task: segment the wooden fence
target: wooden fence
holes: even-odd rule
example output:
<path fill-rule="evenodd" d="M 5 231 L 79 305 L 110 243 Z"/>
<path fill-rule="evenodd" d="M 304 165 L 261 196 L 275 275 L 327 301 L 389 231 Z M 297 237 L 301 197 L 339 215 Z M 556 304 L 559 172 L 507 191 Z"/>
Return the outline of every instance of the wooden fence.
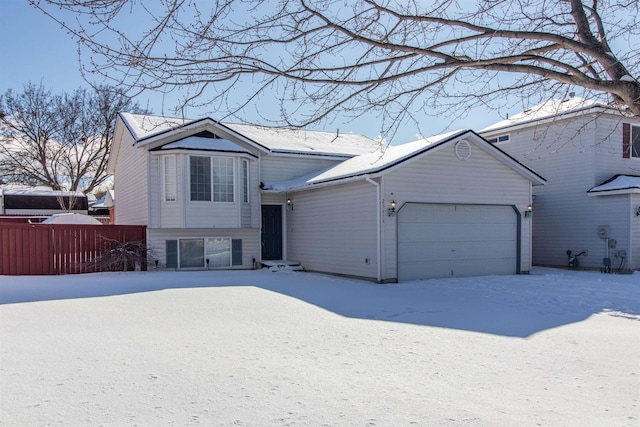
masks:
<path fill-rule="evenodd" d="M 95 225 L 37 224 L 0 223 L 0 275 L 48 275 L 73 274 L 99 271 L 132 270 L 136 268 L 131 259 L 144 259 L 146 255 L 146 226 Z M 146 271 L 146 262 L 141 262 L 138 267 Z M 127 253 L 134 249 L 138 252 L 127 258 Z M 111 262 L 102 262 L 109 257 Z"/>

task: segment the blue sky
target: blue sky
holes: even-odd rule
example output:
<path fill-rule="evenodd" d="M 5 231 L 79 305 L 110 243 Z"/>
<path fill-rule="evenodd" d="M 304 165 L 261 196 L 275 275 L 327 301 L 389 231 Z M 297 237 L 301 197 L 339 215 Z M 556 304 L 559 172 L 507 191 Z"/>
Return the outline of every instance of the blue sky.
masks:
<path fill-rule="evenodd" d="M 0 0 L 0 93 L 4 93 L 7 89 L 21 90 L 23 85 L 30 81 L 36 83 L 42 82 L 44 86 L 56 93 L 73 90 L 81 86 L 87 85 L 79 71 L 79 67 L 76 42 L 55 22 L 39 11 L 29 6 L 27 0 Z M 424 123 L 420 129 L 428 136 L 443 132 L 446 128 L 450 130 L 463 128 L 478 130 L 502 119 L 497 113 L 487 112 L 486 107 L 471 113 L 467 119 L 452 122 L 424 115 Z M 365 116 L 356 120 L 330 123 L 320 130 L 347 132 L 359 133 L 374 138 L 378 137 L 378 118 Z M 144 93 L 135 98 L 141 105 L 151 109 L 155 113 L 162 113 L 162 96 L 152 93 Z M 417 130 L 412 126 L 406 126 L 397 132 L 392 143 L 397 144 L 418 139 Z M 191 118 L 197 118 L 203 115 L 211 115 L 208 111 L 191 109 L 185 114 Z M 176 104 L 177 100 L 165 99 L 165 112 Z M 260 125 L 259 117 L 249 117 L 244 119 Z"/>

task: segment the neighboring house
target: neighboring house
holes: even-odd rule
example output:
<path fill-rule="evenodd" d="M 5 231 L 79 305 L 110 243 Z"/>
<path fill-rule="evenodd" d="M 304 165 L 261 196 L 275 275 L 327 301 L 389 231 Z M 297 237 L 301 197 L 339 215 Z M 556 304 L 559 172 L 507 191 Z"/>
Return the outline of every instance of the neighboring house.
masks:
<path fill-rule="evenodd" d="M 106 191 L 104 195 L 99 199 L 89 205 L 89 214 L 94 216 L 105 217 L 109 217 L 108 223 L 113 224 L 114 222 L 115 193 L 113 189 Z"/>
<path fill-rule="evenodd" d="M 483 129 L 480 134 L 519 160 L 533 168 L 548 180 L 547 185 L 534 189 L 533 218 L 533 265 L 565 266 L 603 269 L 607 271 L 640 270 L 640 120 L 596 102 L 579 98 L 572 98 L 567 100 L 551 100 Z"/>
<path fill-rule="evenodd" d="M 109 165 L 119 197 L 115 213 L 116 224 L 148 225 L 148 242 L 159 263 L 171 268 L 253 268 L 263 261 L 288 259 L 301 262 L 307 270 L 364 278 L 381 282 L 424 278 L 490 274 L 528 273 L 531 265 L 529 207 L 532 184 L 544 184 L 544 179 L 471 131 L 461 131 L 380 151 L 380 144 L 365 136 L 220 123 L 208 118 L 192 121 L 122 113 L 118 117 Z"/>
<path fill-rule="evenodd" d="M 45 187 L 27 187 L 21 186 L 7 185 L 0 188 L 0 214 L 5 215 L 34 216 L 47 216 L 60 213 L 69 212 L 88 214 L 88 201 L 86 196 L 82 192 L 55 191 Z"/>

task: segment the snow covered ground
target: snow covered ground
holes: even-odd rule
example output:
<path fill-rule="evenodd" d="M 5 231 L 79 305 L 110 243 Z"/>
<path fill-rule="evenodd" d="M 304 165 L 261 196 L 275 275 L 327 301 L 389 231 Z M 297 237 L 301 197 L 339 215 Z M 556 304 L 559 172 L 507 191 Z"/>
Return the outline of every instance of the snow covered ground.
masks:
<path fill-rule="evenodd" d="M 125 426 L 195 425 L 222 426 L 327 426 L 468 426 L 640 426 L 640 275 L 613 275 L 536 268 L 531 276 L 492 276 L 476 278 L 434 280 L 384 285 L 306 273 L 255 271 L 105 273 L 51 277 L 0 277 L 0 426 L 86 425 Z"/>

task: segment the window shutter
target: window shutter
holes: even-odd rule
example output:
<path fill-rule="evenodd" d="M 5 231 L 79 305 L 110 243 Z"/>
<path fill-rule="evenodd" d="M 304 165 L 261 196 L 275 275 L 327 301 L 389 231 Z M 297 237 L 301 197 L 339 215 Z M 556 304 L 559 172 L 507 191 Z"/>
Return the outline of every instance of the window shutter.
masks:
<path fill-rule="evenodd" d="M 178 257 L 177 248 L 177 240 L 166 240 L 166 268 L 177 268 L 177 261 Z"/>
<path fill-rule="evenodd" d="M 623 126 L 622 133 L 622 142 L 623 158 L 630 158 L 630 154 L 631 148 L 630 150 L 631 143 L 630 145 L 631 140 L 630 135 L 630 124 L 628 123 L 623 123 L 622 128 Z"/>
<path fill-rule="evenodd" d="M 232 266 L 241 265 L 242 265 L 242 240 L 240 239 L 232 239 Z"/>

